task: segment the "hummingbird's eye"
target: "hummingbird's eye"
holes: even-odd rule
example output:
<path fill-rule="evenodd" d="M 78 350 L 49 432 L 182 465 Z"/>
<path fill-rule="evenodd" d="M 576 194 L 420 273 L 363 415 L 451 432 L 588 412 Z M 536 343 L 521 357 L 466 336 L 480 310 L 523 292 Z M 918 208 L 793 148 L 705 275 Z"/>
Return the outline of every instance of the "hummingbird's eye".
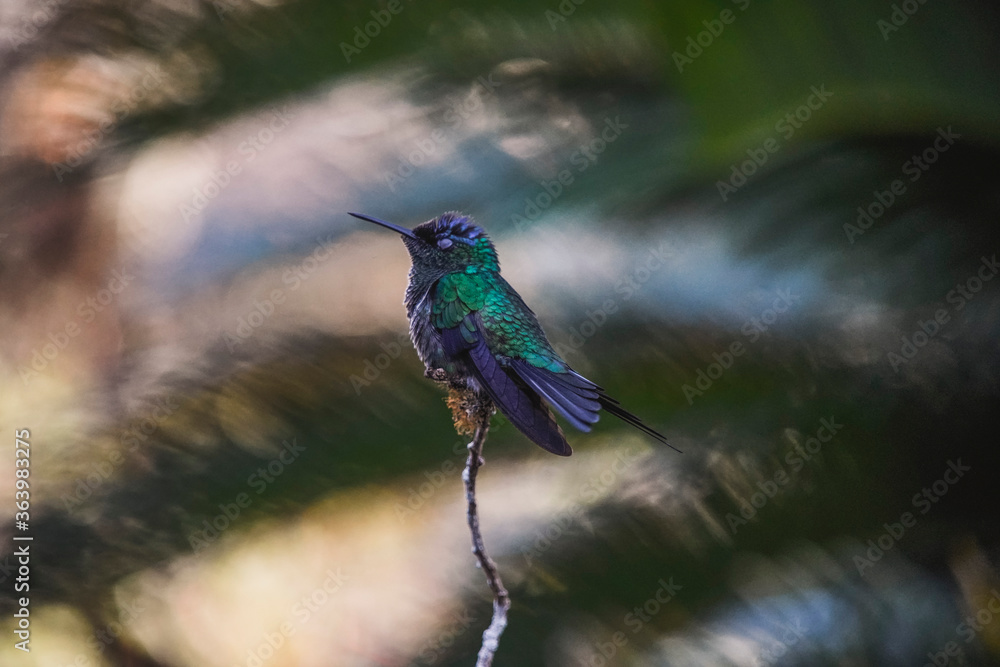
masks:
<path fill-rule="evenodd" d="M 446 237 L 442 238 L 437 241 L 437 245 L 441 250 L 446 250 L 452 247 L 453 243 L 451 239 Z"/>

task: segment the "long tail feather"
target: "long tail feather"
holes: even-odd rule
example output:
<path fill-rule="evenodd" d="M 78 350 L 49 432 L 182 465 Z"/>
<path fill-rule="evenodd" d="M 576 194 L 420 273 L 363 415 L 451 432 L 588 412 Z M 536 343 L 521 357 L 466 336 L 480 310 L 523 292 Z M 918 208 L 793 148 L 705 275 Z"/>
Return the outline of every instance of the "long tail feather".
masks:
<path fill-rule="evenodd" d="M 599 398 L 602 408 L 622 420 L 670 447 L 680 453 L 681 451 L 669 443 L 664 436 L 644 423 L 640 418 L 621 407 L 618 401 L 602 393 Z"/>

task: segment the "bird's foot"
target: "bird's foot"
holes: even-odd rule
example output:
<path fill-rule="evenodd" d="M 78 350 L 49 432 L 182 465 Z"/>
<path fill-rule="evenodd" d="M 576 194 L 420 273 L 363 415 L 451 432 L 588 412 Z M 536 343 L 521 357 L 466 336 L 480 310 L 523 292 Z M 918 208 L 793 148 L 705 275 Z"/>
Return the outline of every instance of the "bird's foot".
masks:
<path fill-rule="evenodd" d="M 447 382 L 449 378 L 447 372 L 441 368 L 434 368 L 426 367 L 424 373 L 425 377 L 438 382 Z"/>

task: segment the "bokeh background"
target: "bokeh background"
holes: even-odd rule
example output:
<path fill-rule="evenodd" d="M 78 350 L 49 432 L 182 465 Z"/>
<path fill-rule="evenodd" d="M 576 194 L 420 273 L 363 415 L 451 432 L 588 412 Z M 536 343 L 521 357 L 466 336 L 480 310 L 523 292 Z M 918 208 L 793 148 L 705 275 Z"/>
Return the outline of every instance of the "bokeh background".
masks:
<path fill-rule="evenodd" d="M 463 5 L 431 1 L 201 0 L 6 0 L 0 4 L 0 421 L 6 455 L 0 456 L 2 665 L 217 667 L 471 665 L 489 617 L 490 595 L 469 551 L 460 476 L 465 452 L 441 397 L 408 344 L 402 298 L 409 261 L 398 237 L 345 215 L 356 210 L 411 226 L 451 209 L 471 214 L 494 238 L 507 278 L 530 303 L 567 361 L 668 436 L 681 455 L 606 417 L 591 434 L 567 433 L 576 452 L 569 460 L 548 455 L 496 417 L 479 482 L 484 535 L 515 601 L 496 665 L 987 665 L 1000 663 L 1000 590 L 996 480 L 1000 305 L 998 270 L 998 9 L 989 2 L 576 1 Z M 14 649 L 14 429 L 31 430 L 31 653 Z"/>

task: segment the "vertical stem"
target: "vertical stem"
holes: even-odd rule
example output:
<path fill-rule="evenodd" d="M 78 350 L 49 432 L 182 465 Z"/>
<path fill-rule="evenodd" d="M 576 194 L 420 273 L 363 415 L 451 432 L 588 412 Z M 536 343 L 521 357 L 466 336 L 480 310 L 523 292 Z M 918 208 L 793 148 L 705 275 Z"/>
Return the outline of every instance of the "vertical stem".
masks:
<path fill-rule="evenodd" d="M 469 455 L 463 476 L 468 507 L 467 516 L 473 544 L 473 552 L 486 576 L 487 582 L 494 595 L 492 620 L 488 628 L 484 631 L 482 643 L 476 662 L 476 667 L 490 667 L 495 653 L 499 646 L 499 640 L 507 624 L 507 612 L 510 606 L 509 595 L 502 582 L 495 563 L 487 554 L 480 530 L 475 488 L 478 469 L 483 464 L 482 451 L 487 435 L 493 410 L 491 405 L 481 406 L 477 413 L 478 422 L 473 440 L 468 445 Z"/>

